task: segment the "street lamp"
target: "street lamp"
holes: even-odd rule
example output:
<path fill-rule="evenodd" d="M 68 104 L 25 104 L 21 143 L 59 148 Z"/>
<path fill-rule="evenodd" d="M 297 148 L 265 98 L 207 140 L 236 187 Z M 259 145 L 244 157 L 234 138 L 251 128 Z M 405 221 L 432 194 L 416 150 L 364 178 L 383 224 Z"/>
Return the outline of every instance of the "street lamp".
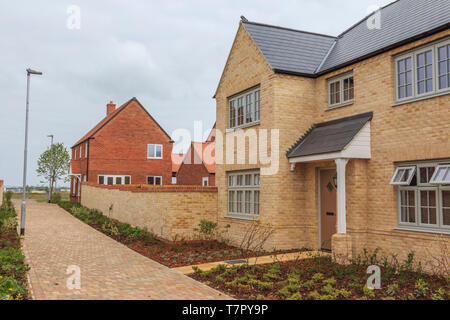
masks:
<path fill-rule="evenodd" d="M 52 178 L 53 168 L 50 168 L 50 178 L 49 180 L 50 184 L 48 202 L 49 204 L 51 201 L 52 189 L 53 183 Z M 53 137 L 54 137 L 53 134 L 48 135 L 46 136 L 51 138 L 51 143 L 50 150 L 51 154 L 49 155 L 52 155 Z M 51 162 L 52 165 L 54 163 L 52 162 Z M 51 160 L 53 161 L 53 159 Z"/>
<path fill-rule="evenodd" d="M 42 75 L 42 72 L 36 71 L 29 68 L 25 71 L 27 71 L 27 83 L 26 104 L 26 108 L 25 131 L 25 135 L 24 158 L 23 182 L 23 194 L 21 208 L 21 216 L 20 235 L 24 236 L 25 230 L 26 205 L 26 182 L 27 160 L 27 155 L 28 133 L 28 129 L 29 107 L 29 99 L 30 77 L 31 74 L 38 75 Z"/>

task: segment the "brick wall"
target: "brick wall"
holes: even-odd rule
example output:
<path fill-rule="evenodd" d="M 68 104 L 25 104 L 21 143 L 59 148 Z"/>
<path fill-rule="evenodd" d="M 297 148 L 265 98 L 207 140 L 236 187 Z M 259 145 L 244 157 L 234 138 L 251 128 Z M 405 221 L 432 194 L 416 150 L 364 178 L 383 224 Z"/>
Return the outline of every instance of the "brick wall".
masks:
<path fill-rule="evenodd" d="M 101 186 L 90 183 L 83 183 L 81 201 L 83 206 L 100 210 L 104 215 L 108 215 L 109 207 L 113 205 L 111 217 L 126 223 L 153 231 L 157 235 L 168 240 L 174 240 L 176 236 L 179 238 L 183 236 L 188 239 L 194 235 L 193 229 L 197 227 L 201 219 L 217 222 L 217 187 L 187 186 L 152 186 L 144 185 L 122 186 Z"/>
<path fill-rule="evenodd" d="M 319 247 L 318 230 L 319 226 L 318 211 L 318 167 L 336 167 L 333 161 L 298 164 L 291 173 L 285 152 L 313 123 L 336 119 L 369 111 L 374 112 L 371 128 L 372 160 L 350 160 L 347 166 L 347 231 L 351 236 L 353 254 L 365 248 L 383 247 L 386 252 L 395 252 L 402 256 L 414 249 L 421 259 L 425 259 L 427 246 L 437 250 L 436 235 L 428 233 L 401 231 L 395 229 L 397 225 L 396 189 L 388 184 L 394 170 L 394 161 L 442 158 L 450 158 L 450 116 L 448 95 L 424 100 L 394 107 L 394 72 L 393 55 L 450 34 L 448 30 L 404 46 L 315 79 L 278 74 L 274 74 L 242 24 L 238 31 L 216 94 L 217 129 L 226 132 L 228 115 L 227 97 L 259 84 L 261 89 L 261 124 L 253 128 L 278 128 L 280 132 L 279 172 L 270 176 L 261 176 L 261 197 L 260 220 L 273 223 L 277 229 L 266 248 L 296 248 L 304 246 L 315 248 Z M 231 223 L 230 233 L 237 242 L 248 225 L 247 221 L 227 218 L 227 192 L 226 175 L 227 171 L 262 167 L 258 165 L 217 165 L 216 182 L 218 189 L 218 218 L 220 223 Z M 353 105 L 327 110 L 327 79 L 353 69 L 355 84 Z M 450 236 L 444 235 L 445 240 L 450 242 Z"/>

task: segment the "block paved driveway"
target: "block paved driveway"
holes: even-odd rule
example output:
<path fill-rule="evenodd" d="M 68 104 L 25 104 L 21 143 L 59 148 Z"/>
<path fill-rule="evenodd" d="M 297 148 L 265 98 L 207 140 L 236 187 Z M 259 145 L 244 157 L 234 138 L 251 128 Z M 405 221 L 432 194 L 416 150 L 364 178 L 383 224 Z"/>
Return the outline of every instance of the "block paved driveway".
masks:
<path fill-rule="evenodd" d="M 29 275 L 34 299 L 229 299 L 229 297 L 174 270 L 168 268 L 139 254 L 83 223 L 56 205 L 31 201 L 27 201 L 27 211 L 25 237 L 23 247 L 27 262 L 31 268 Z M 69 265 L 79 266 L 81 273 L 81 289 L 67 289 L 66 282 L 70 274 L 65 274 Z M 16 210 L 20 216 L 20 202 L 16 200 L 15 205 Z"/>

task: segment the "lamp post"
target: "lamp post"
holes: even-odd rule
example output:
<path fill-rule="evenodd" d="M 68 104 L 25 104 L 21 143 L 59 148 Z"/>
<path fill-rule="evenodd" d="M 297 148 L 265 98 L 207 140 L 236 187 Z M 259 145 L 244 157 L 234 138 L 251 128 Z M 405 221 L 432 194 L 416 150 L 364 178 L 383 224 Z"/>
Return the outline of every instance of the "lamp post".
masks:
<path fill-rule="evenodd" d="M 29 68 L 25 71 L 27 71 L 27 83 L 26 104 L 26 108 L 25 131 L 25 135 L 24 158 L 23 181 L 23 194 L 21 208 L 21 216 L 20 235 L 24 236 L 25 230 L 26 205 L 26 183 L 27 161 L 27 155 L 28 133 L 28 129 L 29 107 L 29 99 L 30 77 L 31 74 L 38 75 L 42 75 L 42 72 L 36 71 Z"/>
<path fill-rule="evenodd" d="M 52 180 L 53 168 L 51 164 L 50 173 L 50 178 L 49 185 L 50 183 L 49 192 L 48 203 L 52 202 L 51 201 L 52 191 L 53 182 Z M 54 137 L 53 134 L 48 135 L 46 136 L 51 138 L 51 144 L 50 148 L 51 154 L 52 155 L 53 137 Z M 52 162 L 51 162 L 52 164 L 54 163 Z M 53 160 L 52 158 L 51 160 Z"/>

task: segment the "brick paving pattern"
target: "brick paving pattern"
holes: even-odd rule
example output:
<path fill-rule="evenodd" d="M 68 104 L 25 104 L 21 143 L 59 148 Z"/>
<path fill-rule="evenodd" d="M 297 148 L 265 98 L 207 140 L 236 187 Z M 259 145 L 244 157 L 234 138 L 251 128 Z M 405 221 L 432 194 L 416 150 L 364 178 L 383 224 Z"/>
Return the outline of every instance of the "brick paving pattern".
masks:
<path fill-rule="evenodd" d="M 229 299 L 229 297 L 174 270 L 168 268 L 139 254 L 83 223 L 56 205 L 27 201 L 26 231 L 23 247 L 27 262 L 31 268 L 29 275 L 32 288 L 32 293 L 35 299 L 175 299 Z M 70 275 L 66 273 L 67 267 L 75 264 L 81 271 L 81 289 L 67 289 L 66 282 Z M 15 201 L 16 210 L 20 213 L 20 202 Z"/>

